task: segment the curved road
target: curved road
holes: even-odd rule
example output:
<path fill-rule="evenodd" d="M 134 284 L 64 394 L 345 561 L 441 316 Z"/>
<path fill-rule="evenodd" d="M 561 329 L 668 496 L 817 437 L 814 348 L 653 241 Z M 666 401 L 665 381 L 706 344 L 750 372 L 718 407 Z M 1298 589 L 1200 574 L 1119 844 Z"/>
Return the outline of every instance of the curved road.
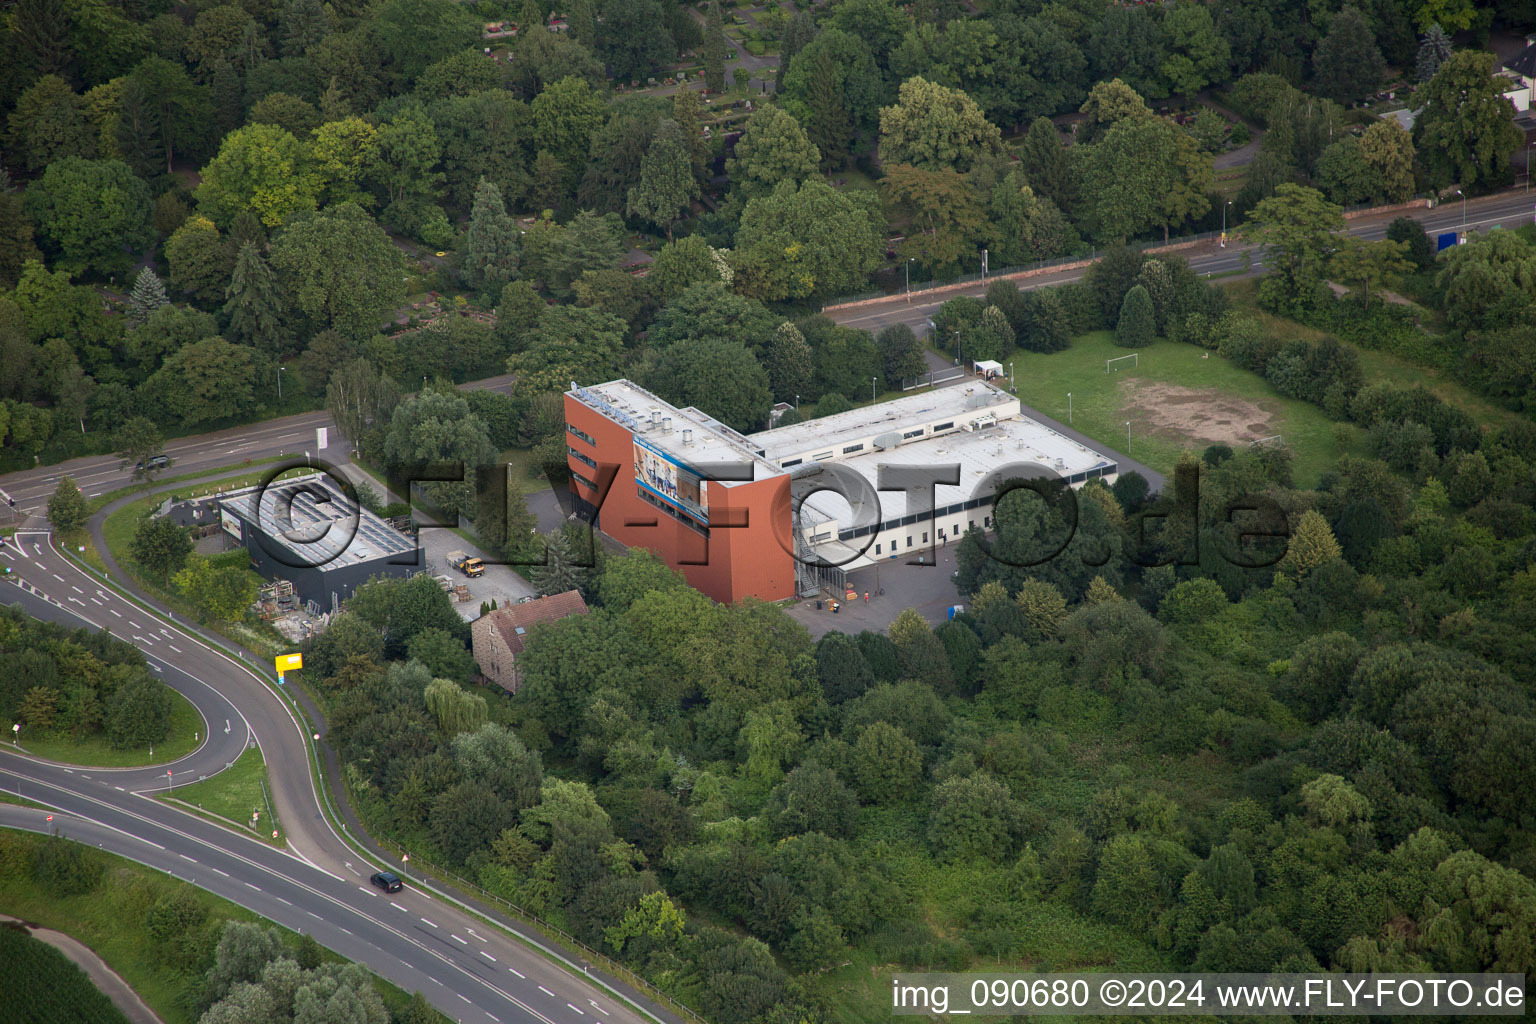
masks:
<path fill-rule="evenodd" d="M 0 567 L 9 570 L 0 600 L 65 625 L 101 629 L 140 648 L 153 670 L 194 703 L 208 724 L 210 734 L 196 751 L 169 765 L 115 771 L 50 763 L 0 745 L 0 789 L 57 809 L 54 825 L 60 833 L 176 874 L 294 930 L 312 933 L 321 943 L 409 991 L 421 990 L 436 1007 L 461 1024 L 651 1024 L 670 1015 L 622 1002 L 613 990 L 582 978 L 462 908 L 442 893 L 414 884 L 387 896 L 366 883 L 376 867 L 339 836 L 324 815 L 311 772 L 307 739 L 289 705 L 249 666 L 109 587 L 52 548 L 47 533 L 25 531 L 0 548 Z M 260 746 L 268 766 L 272 799 L 287 848 L 280 849 L 185 813 L 148 795 L 165 786 L 167 769 L 189 782 L 224 769 L 252 739 Z M 46 831 L 41 811 L 0 804 L 0 824 Z"/>

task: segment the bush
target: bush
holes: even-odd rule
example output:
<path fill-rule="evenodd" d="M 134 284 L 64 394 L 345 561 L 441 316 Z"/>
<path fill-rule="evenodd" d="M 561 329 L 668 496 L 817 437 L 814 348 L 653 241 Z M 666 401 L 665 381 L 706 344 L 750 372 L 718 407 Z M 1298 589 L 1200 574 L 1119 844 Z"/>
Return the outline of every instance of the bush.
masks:
<path fill-rule="evenodd" d="M 79 844 L 57 837 L 49 837 L 35 848 L 34 873 L 37 880 L 48 893 L 56 897 L 80 896 L 91 892 L 97 887 L 104 869 L 95 854 Z"/>
<path fill-rule="evenodd" d="M 1114 339 L 1116 345 L 1130 349 L 1139 349 L 1150 345 L 1155 339 L 1155 321 L 1153 304 L 1146 288 L 1138 284 L 1126 292 L 1117 320 Z"/>

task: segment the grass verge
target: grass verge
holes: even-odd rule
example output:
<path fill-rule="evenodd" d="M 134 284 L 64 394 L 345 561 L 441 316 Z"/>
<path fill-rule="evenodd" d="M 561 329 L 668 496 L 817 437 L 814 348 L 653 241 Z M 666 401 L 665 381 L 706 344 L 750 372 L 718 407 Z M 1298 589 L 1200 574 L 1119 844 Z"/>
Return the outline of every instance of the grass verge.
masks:
<path fill-rule="evenodd" d="M 232 766 L 206 780 L 175 787 L 173 791 L 156 793 L 157 797 L 179 805 L 186 809 L 199 811 L 206 817 L 243 834 L 254 835 L 268 842 L 275 842 L 270 835 L 276 829 L 281 837 L 281 827 L 271 807 L 266 788 L 267 770 L 259 747 L 248 747 L 236 760 Z M 248 825 L 253 811 L 259 813 L 258 826 L 253 830 Z"/>
<path fill-rule="evenodd" d="M 73 765 L 109 768 L 124 768 L 171 762 L 191 753 L 206 735 L 206 725 L 197 709 L 181 694 L 167 687 L 172 697 L 172 708 L 169 733 L 166 739 L 154 747 L 117 749 L 102 733 L 76 739 L 64 734 L 34 734 L 26 738 L 24 748 L 36 757 Z"/>
<path fill-rule="evenodd" d="M 1012 356 L 1018 395 L 1023 403 L 1066 424 L 1070 418 L 1071 425 L 1094 440 L 1162 472 L 1170 473 L 1184 450 L 1198 454 L 1224 433 L 1258 436 L 1281 435 L 1294 456 L 1293 469 L 1298 487 L 1311 487 L 1344 452 L 1362 450 L 1357 432 L 1330 419 L 1321 409 L 1279 394 L 1267 381 L 1195 346 L 1161 341 L 1140 352 L 1136 367 L 1105 373 L 1105 360 L 1129 353 L 1115 345 L 1110 332 L 1100 331 L 1075 338 L 1070 348 L 1056 353 L 1014 352 Z M 1145 391 L 1148 385 L 1169 385 L 1190 390 L 1194 395 L 1161 396 Z M 1220 422 L 1232 413 L 1248 413 L 1241 422 Z M 1131 423 L 1128 447 L 1126 421 Z"/>

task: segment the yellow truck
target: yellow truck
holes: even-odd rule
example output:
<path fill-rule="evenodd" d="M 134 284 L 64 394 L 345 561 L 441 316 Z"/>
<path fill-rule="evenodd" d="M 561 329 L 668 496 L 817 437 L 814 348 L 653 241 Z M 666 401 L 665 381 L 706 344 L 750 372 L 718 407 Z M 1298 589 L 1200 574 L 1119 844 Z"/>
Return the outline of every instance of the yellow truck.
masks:
<path fill-rule="evenodd" d="M 446 557 L 452 567 L 462 572 L 465 576 L 473 578 L 483 575 L 485 569 L 483 561 L 477 557 L 471 556 L 461 550 L 449 551 Z"/>

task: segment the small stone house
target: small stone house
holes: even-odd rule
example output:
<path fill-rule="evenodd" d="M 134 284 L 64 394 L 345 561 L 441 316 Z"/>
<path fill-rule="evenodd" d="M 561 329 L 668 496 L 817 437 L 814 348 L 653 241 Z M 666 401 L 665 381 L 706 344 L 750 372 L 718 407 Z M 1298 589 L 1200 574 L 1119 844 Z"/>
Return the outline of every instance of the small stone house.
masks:
<path fill-rule="evenodd" d="M 511 693 L 516 693 L 520 682 L 520 673 L 516 665 L 517 656 L 522 652 L 528 632 L 537 625 L 554 621 L 573 615 L 585 615 L 589 611 L 578 590 L 566 592 L 516 604 L 490 611 L 472 623 L 472 644 L 473 654 L 483 676 Z"/>

